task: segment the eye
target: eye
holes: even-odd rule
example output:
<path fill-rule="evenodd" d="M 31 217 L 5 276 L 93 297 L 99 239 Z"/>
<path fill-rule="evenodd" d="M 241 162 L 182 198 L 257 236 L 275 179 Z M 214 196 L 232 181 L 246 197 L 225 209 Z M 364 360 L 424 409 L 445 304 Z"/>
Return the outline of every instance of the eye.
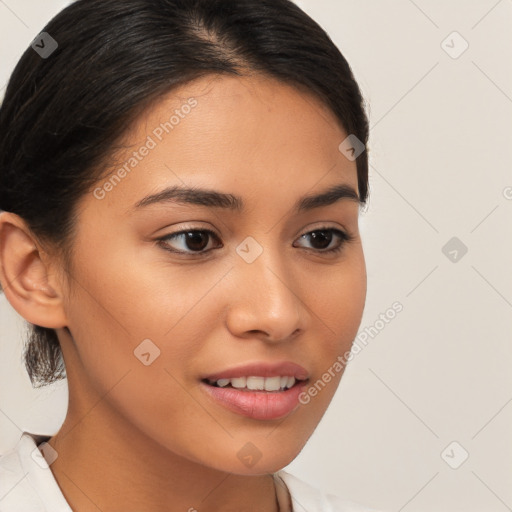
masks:
<path fill-rule="evenodd" d="M 299 238 L 304 239 L 308 239 L 310 236 L 312 242 L 315 247 L 311 248 L 314 250 L 321 253 L 333 253 L 340 252 L 344 247 L 346 243 L 355 240 L 353 236 L 345 232 L 335 228 L 321 227 L 319 228 L 304 234 Z M 328 248 L 332 243 L 334 239 L 335 242 L 334 247 Z M 338 241 L 336 244 L 336 238 Z"/>
<path fill-rule="evenodd" d="M 209 239 L 214 238 L 218 240 L 217 236 L 213 231 L 205 229 L 189 229 L 170 234 L 159 239 L 160 244 L 167 250 L 174 253 L 191 254 L 197 253 L 199 254 L 209 252 L 209 250 L 205 250 L 208 245 Z M 169 242 L 177 240 L 181 242 L 181 248 L 173 249 Z"/>
<path fill-rule="evenodd" d="M 212 248 L 208 248 L 210 239 L 214 239 L 222 246 L 218 237 L 213 231 L 206 229 L 188 229 L 173 233 L 158 239 L 159 244 L 167 251 L 179 254 L 191 255 L 196 254 L 200 255 L 210 252 Z M 301 235 L 300 239 L 305 240 L 311 239 L 313 247 L 307 248 L 320 253 L 335 253 L 341 251 L 346 243 L 352 241 L 354 237 L 345 232 L 335 228 L 322 227 Z M 180 244 L 170 244 L 178 240 Z"/>

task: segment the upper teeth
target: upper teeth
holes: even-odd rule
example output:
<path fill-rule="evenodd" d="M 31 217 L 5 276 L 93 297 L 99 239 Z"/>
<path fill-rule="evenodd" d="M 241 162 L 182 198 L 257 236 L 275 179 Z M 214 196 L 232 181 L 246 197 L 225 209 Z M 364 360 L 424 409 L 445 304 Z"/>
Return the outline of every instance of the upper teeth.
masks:
<path fill-rule="evenodd" d="M 260 377 L 258 376 L 243 376 L 245 377 L 232 378 L 230 379 L 224 378 L 213 381 L 220 387 L 224 387 L 230 384 L 235 388 L 246 388 L 252 390 L 257 390 L 274 391 L 291 388 L 295 383 L 295 378 L 291 376 Z"/>

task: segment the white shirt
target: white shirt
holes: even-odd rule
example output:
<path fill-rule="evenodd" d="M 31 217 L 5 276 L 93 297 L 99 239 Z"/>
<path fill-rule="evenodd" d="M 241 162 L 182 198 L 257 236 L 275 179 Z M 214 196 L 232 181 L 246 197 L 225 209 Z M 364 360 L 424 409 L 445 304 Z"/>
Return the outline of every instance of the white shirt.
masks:
<path fill-rule="evenodd" d="M 23 432 L 15 447 L 0 457 L 0 512 L 73 512 L 66 500 L 44 457 L 37 447 L 42 442 L 48 440 L 50 436 L 39 435 Z M 293 512 L 378 512 L 351 501 L 327 494 L 307 484 L 291 474 L 281 470 L 274 474 L 284 482 L 290 494 L 292 500 Z"/>

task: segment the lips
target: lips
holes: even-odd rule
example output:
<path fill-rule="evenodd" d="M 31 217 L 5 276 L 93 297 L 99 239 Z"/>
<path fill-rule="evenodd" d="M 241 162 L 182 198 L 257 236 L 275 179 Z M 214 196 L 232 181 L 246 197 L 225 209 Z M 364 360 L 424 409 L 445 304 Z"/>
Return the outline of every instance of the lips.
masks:
<path fill-rule="evenodd" d="M 309 374 L 305 368 L 293 362 L 284 362 L 280 363 L 253 363 L 224 370 L 206 375 L 202 378 L 200 387 L 214 403 L 240 415 L 259 420 L 269 420 L 283 418 L 292 412 L 298 405 L 298 397 L 306 385 Z"/>

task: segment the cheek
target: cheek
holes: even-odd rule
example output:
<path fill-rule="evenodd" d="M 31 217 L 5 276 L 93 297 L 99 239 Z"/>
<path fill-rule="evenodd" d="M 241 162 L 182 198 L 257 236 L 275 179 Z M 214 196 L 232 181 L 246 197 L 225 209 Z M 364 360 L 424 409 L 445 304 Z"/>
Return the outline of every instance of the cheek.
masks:
<path fill-rule="evenodd" d="M 124 350 L 127 345 L 132 351 L 145 339 L 151 339 L 160 347 L 176 333 L 184 328 L 191 318 L 197 321 L 197 309 L 201 309 L 204 316 L 205 308 L 200 306 L 202 300 L 225 272 L 224 267 L 207 272 L 189 265 L 172 265 L 167 261 L 164 250 L 146 247 L 141 248 L 134 244 L 129 246 L 111 242 L 105 244 L 77 269 L 75 283 L 78 297 L 74 297 L 70 306 L 73 323 L 78 328 L 84 324 L 84 338 L 89 332 L 92 338 L 99 335 L 110 340 L 109 348 Z"/>
<path fill-rule="evenodd" d="M 195 322 L 211 309 L 211 305 L 205 306 L 204 301 L 210 294 L 230 267 L 229 262 L 222 262 L 207 265 L 180 263 L 176 257 L 172 258 L 164 249 L 148 245 L 142 247 L 133 242 L 120 251 L 115 245 L 104 249 L 100 268 L 86 269 L 97 293 L 103 297 L 102 302 L 108 304 L 108 308 L 123 327 L 135 340 L 148 338 L 158 340 L 168 340 L 191 319 Z M 205 318 L 205 323 L 211 320 Z"/>
<path fill-rule="evenodd" d="M 308 280 L 304 292 L 305 302 L 312 312 L 317 324 L 317 335 L 323 332 L 330 341 L 327 346 L 334 350 L 338 350 L 351 343 L 356 336 L 361 320 L 365 304 L 367 283 L 365 266 L 362 252 L 360 252 L 351 259 L 331 269 L 320 279 L 314 279 Z"/>
<path fill-rule="evenodd" d="M 173 269 L 162 258 L 156 263 L 144 262 L 144 254 L 129 253 L 128 249 L 123 250 L 124 258 L 111 246 L 104 245 L 87 264 L 77 265 L 73 282 L 75 286 L 74 293 L 68 304 L 69 327 L 75 341 L 81 370 L 86 381 L 101 396 L 108 392 L 107 401 L 132 422 L 142 427 L 149 419 L 164 426 L 170 418 L 188 417 L 187 425 L 197 416 L 198 425 L 205 420 L 181 385 L 190 386 L 194 364 L 219 317 L 216 311 L 220 304 L 215 294 L 215 285 L 226 270 L 221 268 L 208 272 L 184 266 Z"/>
<path fill-rule="evenodd" d="M 203 343 L 194 309 L 189 313 L 195 317 L 193 321 L 179 321 L 182 316 L 181 306 L 161 302 L 139 293 L 138 302 L 122 299 L 123 294 L 128 297 L 127 280 L 119 295 L 121 284 L 106 280 L 99 287 L 100 275 L 95 287 L 90 280 L 88 293 L 82 290 L 75 294 L 74 304 L 70 317 L 70 329 L 76 345 L 79 361 L 73 361 L 75 387 L 94 395 L 95 413 L 111 419 L 113 425 L 132 425 L 175 452 L 187 456 L 187 447 L 196 441 L 198 452 L 207 452 L 209 446 L 202 446 L 198 439 L 203 439 L 202 433 L 206 427 L 213 433 L 218 427 L 191 396 L 190 381 L 187 376 L 196 353 L 200 352 L 198 344 Z M 164 339 L 161 335 L 162 327 L 156 319 L 159 314 L 164 321 L 166 330 L 173 328 Z M 188 300 L 197 302 L 196 294 L 190 294 L 183 305 L 184 313 L 192 307 L 185 308 Z M 107 311 L 106 304 L 111 304 Z"/>
<path fill-rule="evenodd" d="M 318 341 L 310 357 L 314 362 L 314 378 L 310 383 L 305 400 L 305 407 L 315 409 L 317 414 L 322 415 L 329 404 L 339 384 L 345 370 L 348 361 L 347 357 L 360 326 L 366 298 L 366 272 L 362 251 L 357 256 L 331 272 L 323 287 L 316 286 L 315 293 L 308 294 L 308 305 L 317 318 L 316 327 L 312 332 Z"/>

